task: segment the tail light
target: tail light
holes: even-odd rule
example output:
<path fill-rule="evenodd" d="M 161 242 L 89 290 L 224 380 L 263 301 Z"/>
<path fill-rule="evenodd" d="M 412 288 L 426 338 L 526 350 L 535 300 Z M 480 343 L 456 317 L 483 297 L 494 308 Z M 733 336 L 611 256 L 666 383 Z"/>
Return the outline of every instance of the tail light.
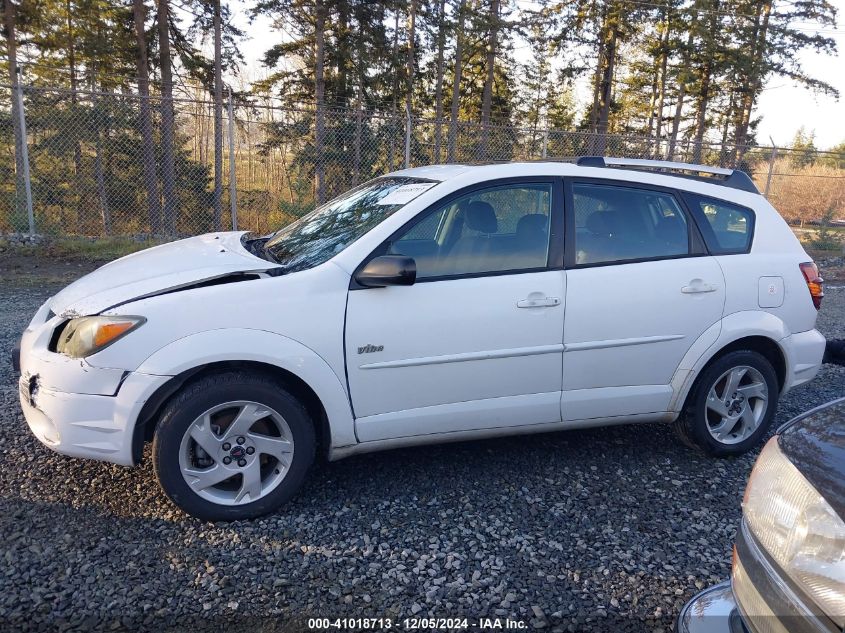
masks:
<path fill-rule="evenodd" d="M 813 262 L 799 263 L 800 269 L 806 281 L 813 303 L 817 310 L 821 307 L 822 298 L 824 297 L 823 284 L 824 280 L 819 273 L 817 265 Z"/>

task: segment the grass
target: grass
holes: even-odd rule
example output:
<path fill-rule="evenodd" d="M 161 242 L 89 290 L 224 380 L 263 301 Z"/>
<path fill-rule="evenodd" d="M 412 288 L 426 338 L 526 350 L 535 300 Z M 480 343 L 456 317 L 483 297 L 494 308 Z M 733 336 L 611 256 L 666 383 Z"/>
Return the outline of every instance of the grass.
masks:
<path fill-rule="evenodd" d="M 59 259 L 74 259 L 90 261 L 110 261 L 124 256 L 162 243 L 162 241 L 138 241 L 123 237 L 108 237 L 91 239 L 79 237 L 61 237 L 39 244 L 15 245 L 5 244 L 0 237 L 0 245 L 13 254 L 20 255 L 36 255 Z"/>

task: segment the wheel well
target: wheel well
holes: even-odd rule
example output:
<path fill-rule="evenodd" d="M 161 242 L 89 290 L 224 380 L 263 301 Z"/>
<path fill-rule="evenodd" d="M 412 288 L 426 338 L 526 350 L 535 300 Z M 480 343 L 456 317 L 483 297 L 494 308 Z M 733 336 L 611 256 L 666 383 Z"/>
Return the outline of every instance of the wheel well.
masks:
<path fill-rule="evenodd" d="M 786 361 L 783 353 L 777 343 L 773 340 L 764 336 L 750 336 L 735 340 L 723 348 L 708 361 L 705 368 L 726 354 L 734 351 L 747 350 L 754 351 L 764 356 L 771 364 L 774 369 L 778 379 L 778 384 L 779 390 L 783 389 L 786 377 Z"/>
<path fill-rule="evenodd" d="M 160 411 L 169 400 L 187 384 L 212 374 L 236 370 L 255 372 L 271 376 L 283 384 L 288 391 L 301 402 L 315 423 L 315 429 L 318 445 L 318 451 L 327 454 L 330 443 L 330 429 L 326 412 L 318 396 L 308 384 L 296 375 L 282 368 L 265 363 L 252 361 L 221 361 L 193 368 L 173 377 L 152 394 L 144 405 L 138 417 L 133 433 L 133 461 L 137 464 L 141 462 L 144 444 L 152 440 L 158 423 Z"/>

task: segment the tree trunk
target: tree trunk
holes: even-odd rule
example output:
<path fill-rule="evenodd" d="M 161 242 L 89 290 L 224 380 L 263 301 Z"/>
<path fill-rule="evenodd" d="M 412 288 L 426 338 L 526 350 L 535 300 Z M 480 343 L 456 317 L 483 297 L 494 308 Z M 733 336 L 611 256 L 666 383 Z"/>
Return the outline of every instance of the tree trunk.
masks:
<path fill-rule="evenodd" d="M 600 97 L 600 93 L 602 70 L 604 65 L 605 49 L 603 38 L 600 39 L 596 56 L 597 62 L 592 84 L 592 105 L 590 111 L 589 127 L 592 132 L 597 132 Z"/>
<path fill-rule="evenodd" d="M 323 204 L 326 189 L 324 157 L 325 119 L 324 105 L 325 87 L 324 67 L 325 59 L 325 48 L 324 33 L 326 18 L 323 0 L 315 0 L 315 97 L 315 196 L 317 205 Z"/>
<path fill-rule="evenodd" d="M 410 0 L 408 20 L 408 41 L 406 63 L 406 100 L 405 107 L 406 127 L 411 125 L 409 120 L 412 116 L 413 108 L 413 87 L 415 67 L 414 53 L 415 49 L 415 42 L 416 0 Z M 411 136 L 409 139 L 408 134 L 412 134 L 412 130 L 406 130 L 405 159 L 405 166 L 409 168 L 410 164 Z"/>
<path fill-rule="evenodd" d="M 499 0 L 491 0 L 489 19 L 489 32 L 485 63 L 486 67 L 486 76 L 483 88 L 482 99 L 481 124 L 482 124 L 481 157 L 487 159 L 489 150 L 490 124 L 492 104 L 492 98 L 496 53 L 499 29 L 499 14 L 500 4 Z"/>
<path fill-rule="evenodd" d="M 615 69 L 617 50 L 617 32 L 614 27 L 606 37 L 606 41 L 603 47 L 603 54 L 599 55 L 600 65 L 599 80 L 595 96 L 594 118 L 595 122 L 594 128 L 596 133 L 592 145 L 592 152 L 598 155 L 604 155 L 606 148 L 613 86 L 612 86 Z"/>
<path fill-rule="evenodd" d="M 177 226 L 177 209 L 175 162 L 175 118 L 172 94 L 172 64 L 170 48 L 169 19 L 169 0 L 158 0 L 158 28 L 161 65 L 161 132 L 162 186 L 164 202 L 163 213 L 163 221 L 164 231 L 169 235 L 175 234 Z"/>
<path fill-rule="evenodd" d="M 220 0 L 214 0 L 213 13 L 214 33 L 214 178 L 213 213 L 214 231 L 222 231 L 223 162 L 223 140 L 222 101 L 223 97 L 222 80 L 222 54 L 221 9 Z"/>
<path fill-rule="evenodd" d="M 673 160 L 676 147 L 686 93 L 686 81 L 681 74 L 682 79 L 679 86 L 677 100 L 675 109 L 667 154 L 667 160 Z M 690 28 L 680 67 L 682 70 L 688 68 L 690 60 L 693 41 L 693 30 Z"/>
<path fill-rule="evenodd" d="M 692 162 L 701 164 L 702 154 L 702 147 L 706 126 L 707 111 L 710 104 L 711 93 L 714 69 L 714 57 L 715 53 L 714 46 L 718 36 L 720 3 L 716 0 L 710 8 L 709 21 L 706 35 L 707 41 L 702 45 L 705 60 L 701 67 L 699 74 L 699 97 L 697 107 L 695 125 L 695 135 L 693 143 L 693 153 Z"/>
<path fill-rule="evenodd" d="M 338 107 L 349 108 L 351 103 L 351 91 L 349 87 L 348 66 L 350 57 L 349 46 L 350 33 L 349 24 L 349 3 L 344 1 L 336 4 L 338 12 L 338 19 L 336 31 L 336 54 L 337 62 L 336 66 L 337 72 L 336 87 L 337 93 L 334 102 Z"/>
<path fill-rule="evenodd" d="M 679 129 L 686 93 L 686 82 L 681 82 L 679 87 L 676 105 L 669 142 L 667 154 L 667 160 L 673 160 L 678 138 Z"/>
<path fill-rule="evenodd" d="M 393 74 L 390 125 L 388 127 L 389 140 L 388 149 L 388 161 L 391 172 L 394 168 L 394 155 L 395 151 L 394 140 L 394 130 L 397 118 L 397 102 L 399 90 L 399 74 L 400 70 L 399 53 L 399 10 L 397 7 L 394 17 L 394 28 L 392 52 L 392 60 Z"/>
<path fill-rule="evenodd" d="M 112 233 L 112 220 L 106 185 L 106 177 L 103 165 L 102 120 L 106 118 L 104 113 L 99 112 L 99 98 L 97 94 L 97 86 L 94 72 L 92 69 L 91 78 L 91 83 L 93 107 L 93 115 L 95 119 L 95 153 L 94 162 L 95 178 L 101 216 L 103 234 L 107 236 Z"/>
<path fill-rule="evenodd" d="M 145 31 L 146 7 L 143 0 L 133 0 L 133 11 L 136 46 L 136 62 L 138 77 L 138 87 L 140 104 L 139 113 L 140 130 L 142 142 L 142 156 L 144 179 L 144 184 L 146 192 L 149 232 L 154 235 L 161 231 L 161 207 L 158 189 L 151 109 L 149 89 L 149 68 L 147 54 L 147 45 Z"/>
<path fill-rule="evenodd" d="M 615 71 L 617 52 L 617 41 L 618 33 L 616 29 L 612 27 L 606 47 L 606 60 L 602 70 L 600 87 L 599 92 L 599 110 L 597 120 L 597 130 L 599 134 L 606 135 L 609 129 L 609 116 L 611 107 L 613 78 Z"/>
<path fill-rule="evenodd" d="M 443 102 L 444 60 L 445 37 L 446 35 L 445 0 L 439 0 L 437 16 L 439 20 L 437 42 L 436 81 L 435 82 L 435 151 L 434 162 L 439 164 L 441 157 L 442 134 Z"/>
<path fill-rule="evenodd" d="M 615 3 L 605 2 L 603 6 L 599 31 L 596 71 L 594 79 L 593 94 L 593 105 L 591 113 L 591 127 L 595 133 L 591 141 L 591 153 L 601 155 L 605 153 L 613 87 L 613 79 L 616 64 L 618 29 Z"/>
<path fill-rule="evenodd" d="M 724 114 L 724 119 L 722 129 L 719 157 L 719 166 L 724 168 L 728 154 L 726 150 L 730 124 L 735 102 L 735 90 L 732 88 L 730 92 L 729 101 Z M 735 86 L 735 76 L 731 81 L 731 86 Z"/>
<path fill-rule="evenodd" d="M 408 41 L 406 63 L 406 112 L 411 113 L 413 104 L 413 87 L 415 67 L 415 62 L 414 58 L 415 52 L 415 32 L 416 10 L 416 0 L 410 0 L 409 14 L 408 19 Z"/>
<path fill-rule="evenodd" d="M 662 116 L 662 93 L 665 81 L 662 76 L 665 71 L 666 45 L 666 39 L 668 32 L 668 8 L 663 15 L 662 25 L 663 29 L 660 35 L 660 39 L 654 66 L 654 74 L 651 89 L 648 124 L 648 157 L 656 155 L 656 148 L 659 144 L 660 126 L 660 120 Z"/>
<path fill-rule="evenodd" d="M 772 7 L 772 1 L 768 1 L 757 3 L 757 12 L 755 16 L 755 24 L 751 56 L 751 66 L 747 85 L 740 101 L 740 106 L 734 140 L 737 148 L 736 168 L 741 168 L 740 164 L 747 149 L 747 138 L 752 114 L 756 98 L 762 87 L 763 80 L 766 73 L 765 62 L 766 48 L 769 24 Z"/>
<path fill-rule="evenodd" d="M 657 108 L 655 133 L 656 147 L 654 154 L 656 157 L 660 152 L 660 146 L 663 129 L 663 115 L 665 103 L 667 78 L 667 74 L 669 51 L 670 25 L 670 17 L 667 11 L 665 29 L 662 40 L 661 53 L 661 57 L 658 101 Z"/>
<path fill-rule="evenodd" d="M 65 0 L 65 4 L 67 35 L 67 50 L 70 91 L 70 99 L 72 116 L 77 116 L 76 107 L 78 103 L 78 88 L 76 66 L 75 36 L 73 26 L 73 11 L 70 0 Z M 84 210 L 84 199 L 88 197 L 84 194 L 86 189 L 83 178 L 82 154 L 81 141 L 76 137 L 73 141 L 74 167 L 74 177 L 76 193 L 76 203 L 77 221 L 81 221 Z"/>
<path fill-rule="evenodd" d="M 654 139 L 653 134 L 655 127 L 655 121 L 657 117 L 656 113 L 659 87 L 659 73 L 655 72 L 652 78 L 651 93 L 649 103 L 649 111 L 647 129 L 647 134 L 648 154 L 650 155 Z"/>
<path fill-rule="evenodd" d="M 695 125 L 695 134 L 693 142 L 693 150 L 692 163 L 701 163 L 703 139 L 706 127 L 706 117 L 709 104 L 712 73 L 712 66 L 709 61 L 704 64 L 701 71 L 699 90 L 699 97 L 696 114 Z"/>
<path fill-rule="evenodd" d="M 353 151 L 353 170 L 352 185 L 356 186 L 360 183 L 362 152 L 363 118 L 363 88 L 359 85 L 358 90 L 358 94 L 356 106 L 356 116 Z"/>
<path fill-rule="evenodd" d="M 10 0 L 4 0 L 4 26 L 7 48 L 9 75 L 11 90 L 11 108 L 15 148 L 14 154 L 15 158 L 16 200 L 15 215 L 16 220 L 27 215 L 26 203 L 24 195 L 25 187 L 24 175 L 25 171 L 23 160 L 23 146 L 26 141 L 23 137 L 23 131 L 21 125 L 21 114 L 19 109 L 18 92 L 20 88 L 18 80 L 16 54 L 17 50 L 16 35 L 16 5 Z"/>
<path fill-rule="evenodd" d="M 456 34 L 456 46 L 454 64 L 453 82 L 451 100 L 451 111 L 448 135 L 447 162 L 452 163 L 456 161 L 459 107 L 460 105 L 460 89 L 462 70 L 463 38 L 463 34 L 465 15 L 465 4 L 466 0 L 460 0 L 458 8 L 458 24 Z"/>
<path fill-rule="evenodd" d="M 353 145 L 353 172 L 352 185 L 357 187 L 361 178 L 362 144 L 363 134 L 364 88 L 366 78 L 366 72 L 364 56 L 364 43 L 363 34 L 365 26 L 362 22 L 360 14 L 356 14 L 356 20 L 358 24 L 359 34 L 357 38 L 356 63 L 357 87 L 355 131 Z"/>

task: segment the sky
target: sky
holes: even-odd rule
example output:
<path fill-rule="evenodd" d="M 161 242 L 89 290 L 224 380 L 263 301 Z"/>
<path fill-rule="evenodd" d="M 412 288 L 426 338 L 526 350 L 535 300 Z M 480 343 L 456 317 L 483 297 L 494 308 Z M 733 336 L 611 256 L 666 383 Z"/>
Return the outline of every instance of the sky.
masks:
<path fill-rule="evenodd" d="M 823 79 L 838 89 L 841 95 L 839 99 L 830 96 L 816 94 L 782 77 L 772 77 L 767 82 L 757 104 L 756 115 L 762 117 L 757 134 L 758 142 L 762 144 L 772 141 L 779 146 L 788 146 L 801 126 L 808 132 L 814 132 L 816 146 L 820 149 L 826 149 L 845 141 L 845 54 L 845 0 L 831 0 L 838 10 L 837 25 L 833 27 L 825 27 L 825 34 L 836 39 L 839 52 L 837 56 L 828 56 L 807 52 L 800 54 L 799 59 L 805 71 L 812 76 Z M 250 23 L 248 12 L 253 0 L 231 0 L 230 5 L 233 22 L 245 31 L 247 38 L 241 48 L 246 61 L 247 76 L 259 79 L 265 72 L 259 63 L 264 51 L 280 37 L 263 18 Z"/>

